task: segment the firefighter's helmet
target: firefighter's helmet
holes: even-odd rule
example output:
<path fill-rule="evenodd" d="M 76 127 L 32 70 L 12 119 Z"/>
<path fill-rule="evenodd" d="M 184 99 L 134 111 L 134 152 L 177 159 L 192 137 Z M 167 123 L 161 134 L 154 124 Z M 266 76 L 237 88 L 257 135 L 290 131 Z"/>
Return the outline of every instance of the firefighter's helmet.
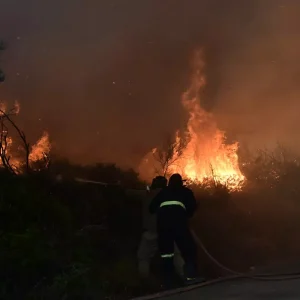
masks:
<path fill-rule="evenodd" d="M 167 183 L 167 179 L 163 176 L 158 176 L 156 177 L 152 180 L 151 189 L 163 188 L 166 187 Z"/>
<path fill-rule="evenodd" d="M 174 174 L 170 177 L 168 185 L 169 187 L 173 187 L 175 188 L 184 186 L 183 185 L 183 180 L 181 176 L 182 175 L 175 173 L 177 174 Z"/>

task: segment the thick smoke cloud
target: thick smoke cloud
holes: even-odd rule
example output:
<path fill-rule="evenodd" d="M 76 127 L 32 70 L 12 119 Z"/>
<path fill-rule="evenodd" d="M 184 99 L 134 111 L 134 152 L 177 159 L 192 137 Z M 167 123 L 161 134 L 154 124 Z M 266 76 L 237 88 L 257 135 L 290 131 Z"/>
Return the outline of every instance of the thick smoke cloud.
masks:
<path fill-rule="evenodd" d="M 89 0 L 38 1 L 0 0 L 0 34 L 7 42 L 8 49 L 2 56 L 1 64 L 7 73 L 7 82 L 0 87 L 0 100 L 9 101 L 19 100 L 21 104 L 21 124 L 33 139 L 44 129 L 48 129 L 57 152 L 75 161 L 86 163 L 98 161 L 114 161 L 122 165 L 133 166 L 149 148 L 160 142 L 166 134 L 181 126 L 185 117 L 180 102 L 180 95 L 188 83 L 189 58 L 196 46 L 204 46 L 206 50 L 208 85 L 204 93 L 203 106 L 215 112 L 222 128 L 228 130 L 230 134 L 245 141 L 258 142 L 268 137 L 270 142 L 283 137 L 291 139 L 297 134 L 298 84 L 298 25 L 299 5 L 294 1 L 258 1 L 234 0 L 230 1 L 172 0 L 117 0 L 113 1 Z"/>
<path fill-rule="evenodd" d="M 300 21 L 298 17 L 300 10 L 300 4 L 295 1 L 283 1 L 279 2 L 270 2 L 268 9 L 264 9 L 260 15 L 259 22 L 253 22 L 250 29 L 238 45 L 224 60 L 222 76 L 222 84 L 218 90 L 218 104 L 215 110 L 219 112 L 223 125 L 230 131 L 235 133 L 236 137 L 251 148 L 260 147 L 274 147 L 278 141 L 293 150 L 299 152 L 300 146 L 298 139 L 298 133 L 300 129 L 298 118 L 300 88 L 298 83 L 300 69 L 298 65 L 300 45 L 299 39 L 300 29 Z"/>

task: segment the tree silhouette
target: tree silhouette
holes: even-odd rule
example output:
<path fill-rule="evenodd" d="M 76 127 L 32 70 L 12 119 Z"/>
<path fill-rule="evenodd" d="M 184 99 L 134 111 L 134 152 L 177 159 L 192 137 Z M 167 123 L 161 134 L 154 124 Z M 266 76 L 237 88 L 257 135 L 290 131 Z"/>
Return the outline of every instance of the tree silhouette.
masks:
<path fill-rule="evenodd" d="M 155 161 L 159 164 L 159 169 L 155 171 L 160 175 L 167 176 L 171 165 L 173 165 L 178 159 L 182 157 L 183 151 L 185 149 L 187 140 L 186 139 L 186 138 L 179 137 L 179 132 L 177 132 L 175 137 L 170 134 L 168 134 L 163 142 L 160 147 L 155 148 L 153 151 L 153 157 Z"/>

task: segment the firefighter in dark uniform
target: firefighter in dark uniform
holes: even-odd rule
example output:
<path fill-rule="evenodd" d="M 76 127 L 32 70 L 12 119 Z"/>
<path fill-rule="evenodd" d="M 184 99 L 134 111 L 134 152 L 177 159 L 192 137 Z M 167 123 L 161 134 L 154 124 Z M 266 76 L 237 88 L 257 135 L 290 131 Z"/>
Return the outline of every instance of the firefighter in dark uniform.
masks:
<path fill-rule="evenodd" d="M 142 205 L 143 227 L 144 231 L 142 235 L 137 255 L 138 261 L 138 265 L 139 273 L 142 279 L 146 281 L 150 279 L 150 267 L 151 261 L 154 257 L 158 250 L 158 238 L 156 226 L 156 219 L 154 215 L 149 213 L 149 206 L 153 199 L 163 188 L 167 186 L 167 179 L 162 176 L 156 176 L 153 180 L 149 191 L 145 190 L 127 189 L 125 191 L 126 195 L 133 198 L 138 199 L 142 201 Z M 175 249 L 174 262 L 175 269 L 178 276 L 183 279 L 184 277 L 184 271 L 183 269 L 185 264 L 183 259 L 177 246 L 174 245 Z"/>
<path fill-rule="evenodd" d="M 170 177 L 168 186 L 160 191 L 153 199 L 149 206 L 150 213 L 157 213 L 157 221 L 158 243 L 162 261 L 166 288 L 171 288 L 173 279 L 174 269 L 173 261 L 174 255 L 174 243 L 176 243 L 185 262 L 185 271 L 186 283 L 189 284 L 195 282 L 197 275 L 197 269 L 196 265 L 197 261 L 197 247 L 189 229 L 188 221 L 193 215 L 196 209 L 196 201 L 193 192 L 183 185 L 182 177 L 178 174 L 174 174 Z"/>

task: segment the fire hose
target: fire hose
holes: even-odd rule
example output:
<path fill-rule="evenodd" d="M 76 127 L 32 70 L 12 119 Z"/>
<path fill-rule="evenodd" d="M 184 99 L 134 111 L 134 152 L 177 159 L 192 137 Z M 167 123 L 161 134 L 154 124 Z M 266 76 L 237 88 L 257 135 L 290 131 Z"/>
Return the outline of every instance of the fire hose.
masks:
<path fill-rule="evenodd" d="M 161 292 L 157 294 L 135 298 L 135 300 L 145 300 L 156 299 L 196 289 L 202 287 L 210 285 L 235 279 L 249 279 L 261 281 L 280 281 L 293 280 L 300 279 L 300 271 L 296 272 L 284 273 L 275 273 L 257 274 L 252 275 L 248 273 L 244 273 L 233 270 L 219 262 L 207 249 L 199 237 L 193 229 L 191 229 L 192 235 L 196 243 L 212 262 L 221 269 L 232 275 L 230 276 L 226 276 L 211 280 L 201 283 L 169 291 Z M 98 184 L 105 186 L 109 185 L 103 182 L 92 181 L 78 178 L 74 179 L 79 182 Z"/>
<path fill-rule="evenodd" d="M 248 273 L 242 273 L 231 269 L 227 267 L 221 263 L 215 258 L 214 258 L 206 248 L 199 237 L 198 236 L 192 228 L 191 232 L 195 241 L 197 244 L 213 263 L 218 266 L 218 267 L 235 276 L 240 277 L 258 280 L 267 281 L 276 281 L 289 280 L 300 279 L 300 271 L 296 272 L 288 273 L 281 273 L 271 274 L 273 273 L 265 274 L 251 275 Z"/>
<path fill-rule="evenodd" d="M 131 300 L 149 300 L 156 299 L 177 295 L 203 287 L 211 286 L 211 285 L 237 279 L 249 279 L 261 281 L 278 281 L 295 280 L 300 279 L 300 272 L 282 273 L 272 273 L 252 275 L 247 273 L 242 273 L 231 269 L 227 267 L 221 263 L 214 257 L 210 253 L 206 248 L 199 237 L 192 228 L 191 232 L 195 241 L 212 262 L 220 268 L 231 274 L 231 276 L 226 276 L 196 284 L 193 285 L 165 291 L 150 295 L 139 297 Z"/>

